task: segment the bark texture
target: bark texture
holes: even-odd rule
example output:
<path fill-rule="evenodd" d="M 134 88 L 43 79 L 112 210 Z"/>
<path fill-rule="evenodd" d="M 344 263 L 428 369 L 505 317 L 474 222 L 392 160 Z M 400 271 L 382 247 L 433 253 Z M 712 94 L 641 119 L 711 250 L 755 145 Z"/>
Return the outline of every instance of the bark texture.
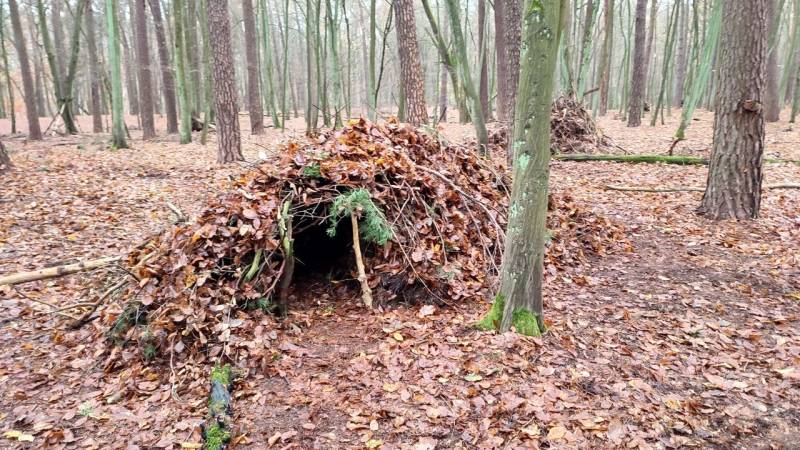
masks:
<path fill-rule="evenodd" d="M 506 82 L 509 95 L 507 101 L 507 117 L 514 123 L 517 96 L 520 74 L 520 55 L 522 35 L 522 7 L 521 0 L 506 0 L 505 11 L 506 40 L 508 59 L 508 74 Z"/>
<path fill-rule="evenodd" d="M 176 94 L 175 79 L 170 58 L 168 42 L 160 5 L 160 0 L 148 0 L 152 16 L 156 34 L 157 46 L 162 78 L 162 86 L 167 124 L 167 133 L 172 134 L 178 132 Z"/>
<path fill-rule="evenodd" d="M 42 134 L 39 122 L 39 117 L 36 104 L 34 82 L 30 67 L 29 59 L 23 31 L 20 19 L 20 15 L 17 0 L 9 0 L 10 17 L 15 39 L 14 42 L 16 48 L 20 66 L 20 71 L 23 83 L 23 89 L 27 120 L 28 120 L 29 138 L 33 140 L 42 140 Z"/>
<path fill-rule="evenodd" d="M 719 70 L 717 80 L 716 110 L 712 152 L 706 189 L 697 212 L 712 219 L 746 219 L 758 217 L 763 174 L 764 124 L 763 98 L 767 52 L 767 0 L 724 1 L 722 39 L 719 50 Z"/>
<path fill-rule="evenodd" d="M 207 0 L 207 7 L 208 25 L 212 51 L 212 74 L 214 89 L 214 101 L 217 133 L 218 149 L 217 159 L 219 163 L 228 163 L 244 159 L 241 150 L 241 141 L 238 114 L 236 83 L 232 52 L 230 24 L 227 0 Z"/>
<path fill-rule="evenodd" d="M 485 41 L 486 9 L 486 0 L 478 0 L 478 46 L 480 54 L 480 66 L 479 93 L 482 110 L 484 116 L 484 120 L 488 120 L 491 116 L 491 110 L 489 106 L 488 64 L 488 58 Z"/>
<path fill-rule="evenodd" d="M 600 81 L 599 86 L 600 95 L 599 106 L 599 115 L 602 116 L 606 115 L 608 106 L 611 57 L 613 46 L 614 18 L 614 0 L 605 0 L 605 29 L 604 38 L 601 50 L 599 65 L 599 77 Z"/>
<path fill-rule="evenodd" d="M 507 115 L 508 109 L 507 104 L 509 95 L 507 82 L 508 80 L 508 54 L 506 38 L 505 13 L 505 3 L 509 0 L 494 0 L 494 9 L 495 39 L 496 69 L 497 99 L 496 103 L 497 119 L 501 122 L 505 122 L 510 119 Z"/>
<path fill-rule="evenodd" d="M 765 109 L 764 114 L 766 122 L 775 122 L 779 120 L 780 116 L 779 81 L 777 34 L 780 21 L 777 12 L 777 0 L 767 0 L 767 21 L 768 51 L 766 75 Z"/>
<path fill-rule="evenodd" d="M 245 33 L 246 56 L 247 66 L 247 85 L 248 109 L 250 116 L 251 130 L 252 134 L 263 134 L 263 110 L 260 92 L 259 73 L 259 67 L 257 47 L 258 41 L 255 22 L 255 15 L 252 0 L 242 0 L 242 5 Z"/>
<path fill-rule="evenodd" d="M 637 127 L 641 125 L 641 121 L 646 78 L 646 67 L 645 58 L 646 56 L 645 27 L 647 4 L 647 0 L 637 0 L 635 20 L 634 49 L 633 71 L 631 85 L 631 94 L 628 107 L 628 127 Z"/>
<path fill-rule="evenodd" d="M 396 28 L 401 71 L 401 82 L 406 101 L 405 120 L 415 125 L 427 123 L 427 112 L 424 85 L 420 60 L 420 55 L 417 41 L 414 8 L 412 0 L 394 0 L 394 6 L 396 17 Z"/>
<path fill-rule="evenodd" d="M 137 53 L 137 71 L 139 87 L 139 102 L 141 125 L 143 135 L 143 139 L 147 140 L 155 137 L 152 89 L 152 76 L 147 32 L 146 5 L 146 0 L 135 0 L 135 36 Z"/>
<path fill-rule="evenodd" d="M 103 132 L 102 111 L 101 101 L 100 63 L 97 55 L 96 30 L 94 12 L 91 0 L 86 9 L 85 21 L 88 58 L 90 82 L 90 110 L 92 117 L 92 125 L 94 134 Z"/>

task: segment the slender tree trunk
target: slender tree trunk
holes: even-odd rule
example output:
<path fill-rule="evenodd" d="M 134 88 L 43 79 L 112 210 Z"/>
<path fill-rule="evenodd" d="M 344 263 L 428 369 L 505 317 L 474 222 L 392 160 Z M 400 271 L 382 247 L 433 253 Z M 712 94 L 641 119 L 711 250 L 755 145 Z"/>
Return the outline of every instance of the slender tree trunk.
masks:
<path fill-rule="evenodd" d="M 780 104 L 778 80 L 778 52 L 777 45 L 780 21 L 780 17 L 777 10 L 777 0 L 767 0 L 767 13 L 768 53 L 766 65 L 766 84 L 764 96 L 765 109 L 764 112 L 764 118 L 766 122 L 777 122 L 780 117 Z"/>
<path fill-rule="evenodd" d="M 667 34 L 665 40 L 662 69 L 661 84 L 655 107 L 651 119 L 650 126 L 655 126 L 659 113 L 661 114 L 662 124 L 664 124 L 664 118 L 663 109 L 666 102 L 667 104 L 667 87 L 670 83 L 670 78 L 669 76 L 672 63 L 672 56 L 674 52 L 674 48 L 675 36 L 679 19 L 682 2 L 674 2 L 672 12 L 669 17 L 667 28 Z"/>
<path fill-rule="evenodd" d="M 228 163 L 243 160 L 238 114 L 234 64 L 232 52 L 230 25 L 227 0 L 207 0 L 208 25 L 212 51 L 212 68 L 214 88 L 214 97 L 218 142 L 218 163 Z"/>
<path fill-rule="evenodd" d="M 213 99 L 212 73 L 211 66 L 211 47 L 207 13 L 207 0 L 202 0 L 199 6 L 200 21 L 200 26 L 202 37 L 202 47 L 203 53 L 202 57 L 203 71 L 203 77 L 204 81 L 203 86 L 204 93 L 203 100 L 204 111 L 203 118 L 203 128 L 201 134 L 201 144 L 205 145 L 207 141 L 207 136 L 210 124 L 213 119 L 213 111 L 212 107 Z"/>
<path fill-rule="evenodd" d="M 86 30 L 86 34 L 88 53 L 88 59 L 90 82 L 90 111 L 92 115 L 93 133 L 102 133 L 103 129 L 101 100 L 100 61 L 97 54 L 96 35 L 96 28 L 95 24 L 94 11 L 90 1 L 85 14 Z"/>
<path fill-rule="evenodd" d="M 370 17 L 369 24 L 369 57 L 367 93 L 367 97 L 369 105 L 369 109 L 368 114 L 371 121 L 377 120 L 377 97 L 376 86 L 377 82 L 376 77 L 376 45 L 377 47 L 376 32 L 377 25 L 376 16 L 376 0 L 370 0 L 369 13 Z"/>
<path fill-rule="evenodd" d="M 306 0 L 306 47 L 307 77 L 307 106 L 306 125 L 308 134 L 316 132 L 318 121 L 318 108 L 319 98 L 317 74 L 318 49 L 315 44 L 319 30 L 319 6 L 316 0 Z M 368 79 L 374 83 L 374 28 L 371 29 L 370 66 L 371 72 Z M 374 84 L 370 84 L 368 90 L 368 102 L 373 98 L 372 91 L 374 88 Z M 374 104 L 370 102 L 370 118 L 374 120 L 375 116 Z M 376 0 L 371 0 L 373 7 Z M 374 25 L 374 18 L 370 24 Z"/>
<path fill-rule="evenodd" d="M 0 175 L 7 171 L 11 169 L 13 165 L 9 155 L 5 147 L 0 140 Z"/>
<path fill-rule="evenodd" d="M 396 14 L 396 25 L 398 48 L 400 60 L 401 81 L 406 101 L 406 121 L 415 125 L 428 123 L 424 84 L 420 62 L 420 56 L 417 39 L 413 4 L 412 0 L 394 0 L 394 6 Z"/>
<path fill-rule="evenodd" d="M 645 53 L 645 67 L 644 71 L 646 81 L 648 78 L 652 62 L 654 61 L 653 56 L 654 39 L 657 26 L 658 0 L 651 0 L 650 10 L 649 25 L 647 25 L 647 41 Z M 649 84 L 645 81 L 644 101 L 647 101 L 650 97 L 650 91 Z M 679 2 L 684 0 L 675 0 Z"/>
<path fill-rule="evenodd" d="M 118 149 L 127 148 L 125 123 L 124 120 L 122 82 L 122 74 L 120 58 L 120 35 L 116 0 L 106 0 L 106 12 L 108 40 L 108 61 L 110 70 L 112 106 L 112 147 Z"/>
<path fill-rule="evenodd" d="M 633 72 L 631 87 L 631 94 L 629 102 L 628 119 L 628 127 L 637 127 L 641 125 L 641 119 L 643 107 L 643 100 L 646 77 L 645 68 L 645 25 L 647 4 L 647 0 L 637 0 L 636 14 L 635 19 L 635 34 Z"/>
<path fill-rule="evenodd" d="M 599 71 L 600 85 L 599 116 L 605 116 L 607 112 L 609 96 L 609 86 L 613 45 L 614 23 L 614 0 L 605 0 L 605 29 L 603 42 L 600 56 Z"/>
<path fill-rule="evenodd" d="M 341 128 L 343 124 L 341 113 L 343 108 L 343 97 L 341 67 L 339 61 L 338 40 L 337 33 L 339 20 L 338 17 L 338 2 L 334 9 L 331 5 L 331 0 L 325 0 L 326 6 L 326 22 L 328 51 L 330 52 L 333 75 L 332 83 L 333 95 L 334 121 L 333 128 Z M 284 112 L 288 116 L 288 109 Z"/>
<path fill-rule="evenodd" d="M 588 0 L 586 4 L 586 12 L 580 56 L 580 63 L 578 72 L 577 87 L 578 100 L 582 101 L 586 87 L 586 79 L 589 73 L 589 64 L 591 55 L 592 39 L 592 34 L 594 26 L 594 22 L 597 14 L 596 0 Z"/>
<path fill-rule="evenodd" d="M 6 30 L 4 14 L 4 8 L 0 6 L 0 51 L 2 58 L 7 91 L 8 92 L 11 127 L 12 134 L 17 134 L 15 104 L 15 99 L 8 59 L 8 54 L 6 46 Z"/>
<path fill-rule="evenodd" d="M 486 0 L 478 0 L 478 45 L 480 57 L 480 67 L 479 90 L 480 100 L 484 116 L 484 120 L 490 120 L 491 116 L 491 111 L 489 103 L 488 68 L 487 51 L 485 35 L 486 21 Z"/>
<path fill-rule="evenodd" d="M 505 13 L 506 41 L 508 57 L 508 76 L 506 84 L 509 95 L 507 103 L 507 110 L 506 115 L 512 122 L 512 126 L 515 122 L 516 99 L 518 90 L 520 71 L 520 57 L 522 34 L 522 7 L 521 0 L 506 0 L 505 7 Z M 509 135 L 513 135 L 513 130 L 509 130 Z"/>
<path fill-rule="evenodd" d="M 203 85 L 200 67 L 200 54 L 198 45 L 197 20 L 198 0 L 191 0 L 186 2 L 187 8 L 185 19 L 185 38 L 187 55 L 188 75 L 188 79 L 192 87 L 190 94 L 192 104 L 191 115 L 193 117 L 199 116 L 200 111 L 203 110 Z M 258 41 L 254 32 L 254 46 Z M 244 15 L 245 20 L 248 15 Z"/>
<path fill-rule="evenodd" d="M 500 289 L 492 309 L 494 313 L 482 321 L 480 325 L 505 331 L 514 326 L 519 334 L 538 335 L 545 331 L 542 296 L 543 264 L 545 246 L 550 150 L 550 111 L 555 79 L 555 70 L 560 38 L 561 17 L 568 3 L 562 0 L 540 0 L 538 14 L 526 14 L 524 59 L 522 65 L 518 104 L 520 108 L 515 117 L 515 134 L 512 141 L 518 147 L 515 153 L 514 178 L 510 202 L 511 206 L 502 268 Z"/>
<path fill-rule="evenodd" d="M 740 2 L 724 1 L 723 27 L 717 83 L 716 111 L 714 129 L 714 139 L 709 168 L 707 185 L 698 212 L 711 219 L 741 219 L 758 218 L 763 174 L 764 124 L 763 97 L 764 91 L 768 41 L 767 0 L 749 0 Z"/>
<path fill-rule="evenodd" d="M 149 49 L 146 13 L 146 0 L 135 0 L 135 20 L 136 26 L 134 35 L 136 40 L 138 77 L 140 100 L 139 104 L 143 139 L 147 140 L 155 137 L 152 89 L 152 79 Z"/>
<path fill-rule="evenodd" d="M 260 94 L 259 73 L 259 65 L 257 45 L 258 42 L 255 21 L 255 15 L 252 0 L 242 0 L 242 7 L 245 30 L 245 38 L 247 69 L 247 85 L 248 109 L 250 117 L 251 127 L 252 134 L 258 135 L 263 133 L 263 115 L 262 102 Z"/>
<path fill-rule="evenodd" d="M 156 34 L 157 47 L 161 69 L 162 85 L 166 117 L 167 121 L 167 134 L 178 133 L 178 126 L 176 96 L 175 79 L 169 53 L 169 45 L 167 40 L 167 36 L 161 11 L 160 0 L 148 0 L 153 19 L 153 22 Z"/>
<path fill-rule="evenodd" d="M 284 0 L 283 19 L 283 55 L 282 78 L 281 107 L 282 112 L 281 123 L 281 129 L 285 131 L 285 125 L 286 119 L 289 115 L 287 99 L 288 84 L 289 44 L 289 39 L 288 35 L 289 29 L 288 23 L 289 13 L 289 0 Z M 341 69 L 340 67 L 334 67 L 337 71 Z"/>
<path fill-rule="evenodd" d="M 683 105 L 684 89 L 686 78 L 688 54 L 688 37 L 689 33 L 688 20 L 689 15 L 688 4 L 685 3 L 682 8 L 680 24 L 678 31 L 678 45 L 676 65 L 675 82 L 673 101 L 673 106 L 680 107 Z"/>
<path fill-rule="evenodd" d="M 280 127 L 281 123 L 278 116 L 275 91 L 274 66 L 272 51 L 273 47 L 272 42 L 272 26 L 270 20 L 271 13 L 267 8 L 267 4 L 266 0 L 261 0 L 262 22 L 262 44 L 264 61 L 263 62 L 264 73 L 263 75 L 266 86 L 266 97 L 268 108 L 272 116 L 272 122 L 274 127 Z M 315 14 L 312 18 L 316 18 L 317 24 L 316 33 L 318 36 L 318 24 L 319 4 L 318 0 L 313 0 L 316 4 Z M 318 52 L 318 47 L 316 41 L 314 44 L 315 51 Z M 315 105 L 315 111 L 318 106 Z"/>
<path fill-rule="evenodd" d="M 123 12 L 118 19 L 120 25 L 119 32 L 121 41 L 125 69 L 124 76 L 130 115 L 139 115 L 139 96 L 135 65 L 135 58 L 129 42 L 127 30 L 129 27 Z M 133 23 L 133 19 L 131 16 L 131 26 Z M 129 13 L 134 9 L 130 8 Z"/>
<path fill-rule="evenodd" d="M 505 17 L 506 19 L 505 5 L 508 0 L 494 0 L 495 47 L 496 59 L 497 99 L 496 108 L 498 121 L 502 122 L 506 122 L 513 119 L 513 117 L 508 117 L 508 100 L 510 95 L 507 84 L 509 75 L 508 63 L 508 47 L 506 39 L 506 30 Z"/>
<path fill-rule="evenodd" d="M 180 144 L 187 144 L 191 142 L 192 137 L 191 112 L 192 104 L 188 86 L 187 71 L 186 39 L 185 30 L 185 8 L 183 4 L 183 0 L 173 0 L 173 11 L 175 39 L 174 38 L 175 52 L 175 60 L 178 97 L 178 104 L 180 116 L 179 128 L 180 140 Z"/>
<path fill-rule="evenodd" d="M 29 138 L 33 140 L 42 140 L 42 134 L 39 122 L 39 117 L 36 105 L 35 97 L 34 82 L 31 72 L 28 54 L 21 22 L 17 0 L 8 0 L 12 27 L 15 37 L 15 42 L 23 85 L 23 90 L 26 110 L 26 114 L 28 122 Z"/>
<path fill-rule="evenodd" d="M 472 107 L 472 120 L 475 127 L 477 140 L 479 145 L 479 153 L 484 156 L 488 150 L 488 135 L 484 120 L 484 115 L 478 92 L 475 88 L 469 68 L 465 39 L 461 28 L 460 11 L 460 7 L 457 0 L 447 0 L 446 4 L 454 41 L 454 46 L 458 54 L 458 60 L 457 64 L 460 69 L 464 90 L 467 96 L 471 99 Z"/>

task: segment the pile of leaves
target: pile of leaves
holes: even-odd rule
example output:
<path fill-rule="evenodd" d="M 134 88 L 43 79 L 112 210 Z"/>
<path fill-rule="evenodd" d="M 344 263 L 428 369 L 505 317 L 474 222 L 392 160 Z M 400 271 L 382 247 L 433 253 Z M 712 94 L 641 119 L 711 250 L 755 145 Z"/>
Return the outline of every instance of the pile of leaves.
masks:
<path fill-rule="evenodd" d="M 582 103 L 570 97 L 561 96 L 553 102 L 551 110 L 551 150 L 552 154 L 567 153 L 608 153 L 617 146 L 598 129 L 593 119 Z M 492 132 L 489 137 L 490 145 L 506 148 L 508 141 L 508 127 L 501 127 Z"/>
<path fill-rule="evenodd" d="M 357 293 L 350 215 L 357 215 L 369 287 L 378 291 L 377 301 L 423 301 L 450 304 L 484 297 L 494 290 L 502 255 L 510 181 L 506 173 L 471 148 L 445 144 L 409 126 L 396 123 L 374 124 L 357 119 L 341 130 L 329 132 L 310 142 L 291 141 L 273 159 L 260 163 L 233 180 L 229 190 L 212 199 L 195 221 L 158 235 L 131 251 L 126 264 L 139 282 L 128 291 L 126 305 L 109 305 L 102 314 L 114 343 L 138 343 L 113 355 L 147 360 L 170 354 L 170 358 L 191 353 L 195 362 L 227 355 L 242 334 L 252 334 L 254 326 L 249 309 L 285 311 L 291 292 L 304 290 L 298 275 L 307 269 L 326 272 Z M 551 272 L 602 252 L 621 238 L 621 228 L 578 207 L 568 196 L 558 195 L 551 197 L 551 253 L 547 260 Z"/>

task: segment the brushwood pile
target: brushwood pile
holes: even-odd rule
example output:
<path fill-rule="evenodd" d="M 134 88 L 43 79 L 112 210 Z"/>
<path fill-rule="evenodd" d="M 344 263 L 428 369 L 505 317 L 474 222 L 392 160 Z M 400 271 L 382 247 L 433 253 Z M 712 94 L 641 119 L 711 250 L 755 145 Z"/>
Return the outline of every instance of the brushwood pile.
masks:
<path fill-rule="evenodd" d="M 100 316 L 114 346 L 109 364 L 160 359 L 200 363 L 236 353 L 237 358 L 247 358 L 248 346 L 236 347 L 252 338 L 269 310 L 284 314 L 293 300 L 308 296 L 307 286 L 320 280 L 334 281 L 358 296 L 351 215 L 355 215 L 368 281 L 379 306 L 399 302 L 438 302 L 449 305 L 492 296 L 502 258 L 511 180 L 502 163 L 478 156 L 474 148 L 448 144 L 425 132 L 397 122 L 374 124 L 361 119 L 351 121 L 346 127 L 303 142 L 290 141 L 272 158 L 252 166 L 232 182 L 230 187 L 209 201 L 197 219 L 151 238 L 131 251 L 125 263 L 136 280 L 120 301 L 105 306 Z M 551 276 L 609 248 L 627 246 L 622 226 L 586 211 L 566 194 L 551 195 L 548 225 L 551 235 L 546 259 L 547 271 Z"/>

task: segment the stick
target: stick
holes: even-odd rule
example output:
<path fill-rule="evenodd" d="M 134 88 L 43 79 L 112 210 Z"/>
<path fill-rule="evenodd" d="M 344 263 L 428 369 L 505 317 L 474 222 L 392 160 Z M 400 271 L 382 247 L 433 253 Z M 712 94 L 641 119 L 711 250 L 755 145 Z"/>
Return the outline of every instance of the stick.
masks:
<path fill-rule="evenodd" d="M 606 161 L 617 162 L 640 163 L 660 163 L 682 165 L 708 165 L 709 161 L 705 158 L 686 156 L 677 156 L 655 155 L 644 154 L 624 155 L 594 154 L 557 154 L 552 156 L 552 159 L 562 161 L 577 161 L 581 162 L 592 161 Z M 794 160 L 765 158 L 763 163 L 790 163 L 800 165 L 800 161 Z"/>
<path fill-rule="evenodd" d="M 168 200 L 165 205 L 175 214 L 176 218 L 175 223 L 181 223 L 186 222 L 187 218 L 185 214 L 176 206 L 170 202 Z"/>
<path fill-rule="evenodd" d="M 77 272 L 99 268 L 119 261 L 121 257 L 107 257 L 104 258 L 77 263 L 41 269 L 33 271 L 16 273 L 0 277 L 0 285 L 12 285 L 69 275 Z"/>
<path fill-rule="evenodd" d="M 652 188 L 631 186 L 613 185 L 607 185 L 605 189 L 617 191 L 640 192 L 665 193 L 672 192 L 704 192 L 705 188 L 695 187 L 687 187 L 683 188 L 677 187 L 660 187 Z M 800 189 L 800 184 L 794 183 L 786 183 L 782 184 L 762 185 L 762 189 L 768 190 L 773 189 Z"/>
<path fill-rule="evenodd" d="M 362 257 L 360 246 L 360 240 L 358 224 L 358 219 L 354 213 L 351 213 L 351 218 L 353 238 L 353 244 L 358 272 L 358 279 L 361 285 L 362 293 L 362 299 L 366 307 L 372 308 L 372 303 L 373 301 L 371 288 L 369 286 Z"/>

